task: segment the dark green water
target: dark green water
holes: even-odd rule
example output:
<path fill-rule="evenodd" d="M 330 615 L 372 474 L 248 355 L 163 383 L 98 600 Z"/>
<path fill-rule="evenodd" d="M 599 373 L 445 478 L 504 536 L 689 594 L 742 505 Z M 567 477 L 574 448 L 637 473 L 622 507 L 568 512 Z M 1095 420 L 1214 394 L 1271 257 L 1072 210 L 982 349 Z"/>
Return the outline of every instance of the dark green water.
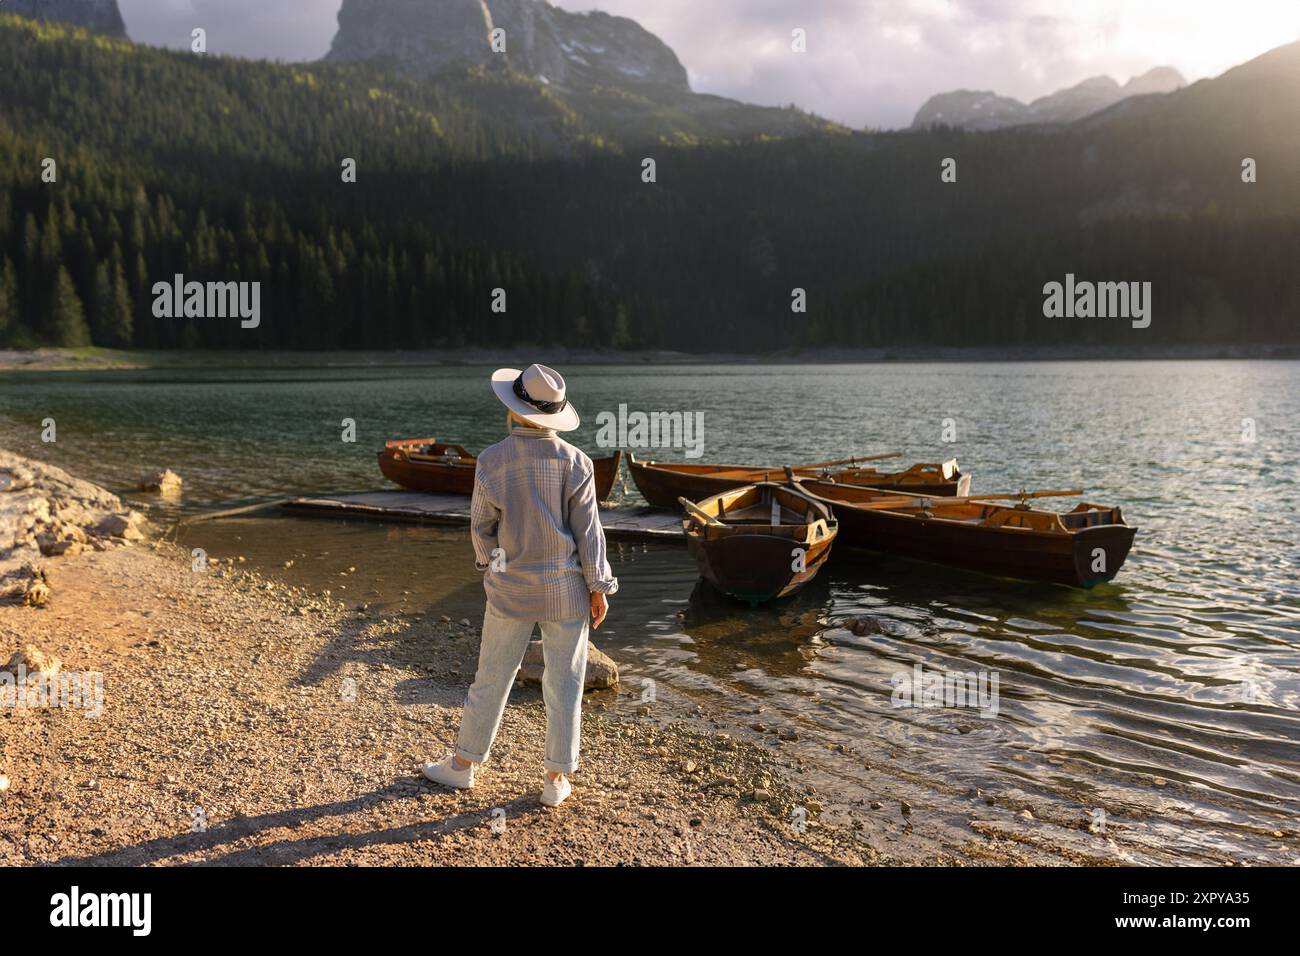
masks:
<path fill-rule="evenodd" d="M 798 728 L 800 740 L 783 748 L 804 758 L 819 788 L 850 801 L 861 796 L 862 765 L 887 752 L 907 771 L 946 784 L 953 814 L 968 813 L 959 796 L 975 786 L 1007 806 L 1048 803 L 1060 819 L 1107 809 L 1114 843 L 1133 859 L 1300 861 L 1296 839 L 1300 776 L 1300 595 L 1296 560 L 1300 541 L 1300 364 L 1280 362 L 1137 362 L 797 367 L 580 367 L 567 370 L 571 393 L 585 421 L 574 442 L 595 454 L 596 412 L 617 409 L 704 412 L 704 460 L 782 464 L 882 451 L 902 451 L 906 462 L 959 457 L 980 491 L 1084 487 L 1091 501 L 1120 505 L 1140 535 L 1115 583 L 1089 591 L 996 579 L 840 549 L 812 590 L 775 609 L 748 610 L 717 599 L 702 587 L 683 548 L 613 545 L 622 588 L 598 641 L 634 679 L 653 678 L 667 693 L 714 698 L 747 724 L 761 706 L 764 723 Z M 0 443 L 123 491 L 145 467 L 170 465 L 187 480 L 183 502 L 151 508 L 197 510 L 263 496 L 381 486 L 373 455 L 386 437 L 429 435 L 479 448 L 501 437 L 503 414 L 486 388 L 487 369 L 337 370 L 12 375 L 0 378 Z M 256 518 L 198 525 L 188 538 L 217 555 L 244 554 L 252 563 L 360 602 L 463 616 L 481 611 L 482 595 L 464 532 L 398 526 Z M 891 706 L 891 680 L 919 662 L 928 668 L 997 673 L 999 713 L 987 721 L 963 709 L 921 710 Z M 827 618 L 868 611 L 884 623 L 885 634 L 818 636 Z M 339 441 L 344 417 L 356 420 L 357 443 Z M 56 419 L 57 442 L 40 442 L 40 422 Z M 941 440 L 946 418 L 956 424 L 956 443 Z M 1243 419 L 1253 419 L 1257 439 L 1243 442 Z"/>

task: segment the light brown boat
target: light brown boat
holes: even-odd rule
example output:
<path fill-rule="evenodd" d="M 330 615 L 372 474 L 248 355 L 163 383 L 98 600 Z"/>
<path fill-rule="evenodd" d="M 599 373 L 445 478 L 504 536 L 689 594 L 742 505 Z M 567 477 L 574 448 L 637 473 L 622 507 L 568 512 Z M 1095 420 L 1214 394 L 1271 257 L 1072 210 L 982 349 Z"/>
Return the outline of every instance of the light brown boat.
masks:
<path fill-rule="evenodd" d="M 378 455 L 378 464 L 385 477 L 408 490 L 437 494 L 472 495 L 477 459 L 462 446 L 438 442 L 434 437 L 388 441 Z M 609 499 L 618 476 L 622 453 L 616 450 L 612 456 L 592 459 L 597 498 L 602 501 Z"/>
<path fill-rule="evenodd" d="M 651 506 L 677 510 L 679 497 L 695 501 L 735 488 L 758 482 L 783 479 L 784 467 L 719 465 L 641 461 L 629 452 L 629 470 L 640 493 Z M 971 478 L 960 471 L 956 459 L 934 464 L 915 464 L 902 471 L 888 472 L 855 464 L 864 459 L 845 459 L 841 461 L 793 467 L 794 473 L 802 478 L 823 478 L 842 483 L 928 496 L 964 496 L 969 494 Z"/>

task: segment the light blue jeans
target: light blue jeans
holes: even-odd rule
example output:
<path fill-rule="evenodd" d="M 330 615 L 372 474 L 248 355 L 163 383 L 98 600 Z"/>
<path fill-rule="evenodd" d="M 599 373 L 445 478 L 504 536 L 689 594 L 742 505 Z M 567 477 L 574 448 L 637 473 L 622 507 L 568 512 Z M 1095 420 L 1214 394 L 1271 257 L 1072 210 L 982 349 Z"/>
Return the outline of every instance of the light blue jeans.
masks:
<path fill-rule="evenodd" d="M 535 623 L 541 628 L 545 669 L 542 685 L 547 721 L 545 768 L 551 772 L 572 773 L 578 767 L 582 699 L 587 653 L 589 617 L 565 621 L 537 622 L 506 617 L 486 604 L 477 674 L 467 694 L 455 753 L 463 760 L 481 764 L 487 761 L 504 712 L 505 705 L 532 636 Z"/>

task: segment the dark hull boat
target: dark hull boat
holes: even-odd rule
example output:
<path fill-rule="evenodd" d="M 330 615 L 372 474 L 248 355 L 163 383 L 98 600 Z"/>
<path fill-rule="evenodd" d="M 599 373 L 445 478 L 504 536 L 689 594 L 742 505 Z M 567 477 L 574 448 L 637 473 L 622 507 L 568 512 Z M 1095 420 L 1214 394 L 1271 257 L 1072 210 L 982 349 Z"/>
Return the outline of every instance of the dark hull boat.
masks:
<path fill-rule="evenodd" d="M 638 461 L 634 455 L 629 455 L 629 470 L 640 493 L 651 506 L 679 510 L 678 497 L 697 501 L 728 490 L 763 481 L 783 479 L 783 467 L 716 465 Z M 960 473 L 955 459 L 941 464 L 918 464 L 900 472 L 885 472 L 870 468 L 849 468 L 838 471 L 812 467 L 794 467 L 794 474 L 804 478 L 831 478 L 839 482 L 929 496 L 963 496 L 969 493 L 970 475 Z"/>
<path fill-rule="evenodd" d="M 447 444 L 429 438 L 389 441 L 378 455 L 379 470 L 391 481 L 410 490 L 436 494 L 453 494 L 472 495 L 477 459 L 462 446 Z M 609 499 L 618 476 L 622 452 L 616 451 L 612 456 L 592 459 L 597 498 L 602 501 Z"/>
<path fill-rule="evenodd" d="M 690 553 L 696 561 L 703 577 L 716 589 L 738 599 L 756 604 L 791 595 L 814 579 L 829 556 L 838 528 L 829 508 L 795 487 L 766 482 L 734 489 L 695 503 L 683 499 L 680 503 L 687 513 L 682 522 Z"/>
<path fill-rule="evenodd" d="M 1088 587 L 1113 579 L 1127 558 L 1137 529 L 1126 524 L 1119 509 L 1083 503 L 1065 513 L 1029 509 L 1027 505 L 1008 506 L 973 500 L 954 501 L 902 499 L 887 492 L 823 481 L 800 481 L 800 487 L 832 508 L 840 526 L 843 544 L 1005 576 Z"/>
<path fill-rule="evenodd" d="M 431 493 L 472 495 L 476 458 L 461 446 L 441 443 L 432 438 L 391 441 L 385 442 L 385 448 L 377 455 L 381 472 L 391 481 L 409 490 Z"/>

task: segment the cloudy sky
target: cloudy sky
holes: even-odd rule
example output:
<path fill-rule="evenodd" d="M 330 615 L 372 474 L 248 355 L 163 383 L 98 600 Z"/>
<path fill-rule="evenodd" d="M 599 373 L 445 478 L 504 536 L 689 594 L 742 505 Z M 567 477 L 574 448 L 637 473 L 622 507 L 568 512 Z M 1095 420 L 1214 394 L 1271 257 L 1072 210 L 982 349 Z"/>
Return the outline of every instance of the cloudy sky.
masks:
<path fill-rule="evenodd" d="M 908 125 L 917 108 L 933 93 L 959 88 L 988 89 L 1027 100 L 1105 72 L 1123 81 L 1156 65 L 1173 65 L 1191 80 L 1211 76 L 1274 47 L 1300 39 L 1300 0 L 559 0 L 555 5 L 577 11 L 599 9 L 633 18 L 668 42 L 688 69 L 694 89 L 763 104 L 794 104 L 854 126 L 894 127 Z M 210 52 L 288 60 L 317 59 L 329 48 L 341 0 L 118 0 L 131 37 L 143 43 L 187 47 L 193 26 L 207 29 Z M 794 28 L 807 31 L 807 53 L 791 53 L 790 36 Z"/>

